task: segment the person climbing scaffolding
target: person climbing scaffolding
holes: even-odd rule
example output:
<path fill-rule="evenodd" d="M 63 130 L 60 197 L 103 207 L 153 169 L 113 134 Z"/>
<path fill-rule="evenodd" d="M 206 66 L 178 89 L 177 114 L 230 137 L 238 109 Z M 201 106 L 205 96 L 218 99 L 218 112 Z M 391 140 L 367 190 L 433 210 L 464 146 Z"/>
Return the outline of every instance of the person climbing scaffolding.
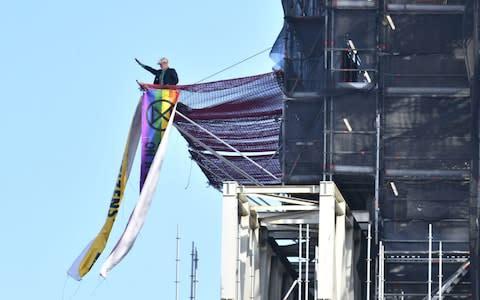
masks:
<path fill-rule="evenodd" d="M 168 85 L 175 85 L 179 82 L 178 77 L 176 70 L 174 68 L 170 68 L 168 59 L 166 57 L 162 57 L 159 61 L 160 69 L 155 69 L 149 66 L 142 63 L 135 57 L 135 60 L 140 66 L 154 75 L 155 75 L 153 84 Z"/>

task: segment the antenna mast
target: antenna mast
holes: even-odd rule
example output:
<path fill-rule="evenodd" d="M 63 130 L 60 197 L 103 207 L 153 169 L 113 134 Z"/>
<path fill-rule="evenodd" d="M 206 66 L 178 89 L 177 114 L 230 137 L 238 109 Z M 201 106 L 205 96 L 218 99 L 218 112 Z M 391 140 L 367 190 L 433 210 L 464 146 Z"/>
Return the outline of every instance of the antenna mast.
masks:
<path fill-rule="evenodd" d="M 191 270 L 191 294 L 190 298 L 191 300 L 195 300 L 196 298 L 196 290 L 198 281 L 196 277 L 198 275 L 196 275 L 198 264 L 198 253 L 196 248 L 194 242 L 192 242 L 192 250 L 191 257 L 192 255 Z"/>
<path fill-rule="evenodd" d="M 175 299 L 178 300 L 179 300 L 179 282 L 180 284 L 179 277 L 179 264 L 180 260 L 179 255 L 179 243 L 180 239 L 179 234 L 179 226 L 177 223 L 177 227 L 176 246 L 176 273 L 175 288 L 176 286 Z"/>

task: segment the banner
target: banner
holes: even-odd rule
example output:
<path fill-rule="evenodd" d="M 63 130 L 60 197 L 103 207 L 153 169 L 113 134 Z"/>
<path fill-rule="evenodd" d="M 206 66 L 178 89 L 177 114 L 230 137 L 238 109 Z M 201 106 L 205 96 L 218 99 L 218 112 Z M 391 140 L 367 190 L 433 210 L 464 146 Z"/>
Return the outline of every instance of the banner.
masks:
<path fill-rule="evenodd" d="M 141 164 L 140 191 L 141 191 L 146 178 L 163 135 L 165 131 L 172 112 L 172 110 L 178 99 L 179 93 L 177 90 L 171 89 L 147 89 L 144 93 L 143 97 L 142 112 L 142 145 Z"/>
<path fill-rule="evenodd" d="M 141 117 L 140 100 L 138 103 L 130 128 L 127 142 L 125 147 L 121 165 L 118 177 L 110 204 L 106 221 L 95 239 L 90 242 L 76 259 L 68 271 L 68 275 L 79 281 L 87 274 L 95 262 L 101 254 L 105 247 L 118 212 L 121 202 L 123 198 L 124 192 L 132 166 L 140 137 L 140 124 Z"/>
<path fill-rule="evenodd" d="M 157 185 L 161 168 L 165 155 L 168 138 L 173 122 L 176 106 L 174 104 L 173 109 L 169 110 L 169 116 L 168 123 L 166 124 L 160 144 L 151 164 L 142 189 L 140 195 L 139 199 L 130 217 L 127 225 L 122 235 L 107 259 L 102 266 L 100 271 L 100 275 L 105 278 L 110 270 L 117 265 L 130 250 L 132 247 L 144 223 L 154 195 Z"/>

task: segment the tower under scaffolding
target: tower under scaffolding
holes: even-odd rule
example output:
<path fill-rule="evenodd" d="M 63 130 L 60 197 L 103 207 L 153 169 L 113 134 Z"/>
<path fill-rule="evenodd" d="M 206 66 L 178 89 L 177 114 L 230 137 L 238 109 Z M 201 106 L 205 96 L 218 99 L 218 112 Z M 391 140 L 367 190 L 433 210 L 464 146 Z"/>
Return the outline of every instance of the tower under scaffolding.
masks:
<path fill-rule="evenodd" d="M 480 299 L 479 254 L 479 113 L 478 32 L 480 8 L 477 0 L 283 0 L 285 23 L 272 51 L 279 72 L 231 83 L 232 88 L 244 87 L 245 98 L 234 106 L 228 103 L 231 93 L 225 88 L 218 92 L 219 103 L 210 106 L 208 111 L 185 102 L 175 122 L 178 129 L 189 142 L 190 152 L 215 187 L 223 189 L 222 260 L 221 299 Z"/>
<path fill-rule="evenodd" d="M 285 102 L 281 161 L 285 184 L 315 184 L 322 180 L 334 181 L 353 213 L 369 217 L 356 220 L 365 241 L 368 224 L 372 225 L 372 250 L 371 278 L 359 277 L 363 281 L 372 281 L 370 297 L 355 295 L 356 299 L 438 299 L 438 290 L 443 291 L 442 299 L 479 299 L 478 234 L 478 110 L 478 1 L 408 0 L 360 1 L 339 0 L 335 1 L 283 1 L 286 23 L 273 51 L 283 54 L 283 60 L 278 62 L 284 73 Z M 438 255 L 440 241 L 443 246 L 442 273 L 439 273 Z M 443 288 L 436 288 L 442 275 L 446 280 Z"/>

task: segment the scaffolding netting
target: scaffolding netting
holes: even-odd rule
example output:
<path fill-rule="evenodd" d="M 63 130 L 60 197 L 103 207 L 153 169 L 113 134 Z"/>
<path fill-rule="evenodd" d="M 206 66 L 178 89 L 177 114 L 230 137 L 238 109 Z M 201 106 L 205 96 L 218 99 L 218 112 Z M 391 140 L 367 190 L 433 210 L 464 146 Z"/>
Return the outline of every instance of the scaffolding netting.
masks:
<path fill-rule="evenodd" d="M 280 74 L 274 72 L 254 76 L 199 84 L 176 86 L 175 88 L 181 91 L 174 124 L 187 141 L 191 158 L 196 162 L 207 177 L 210 185 L 220 189 L 223 182 L 233 180 L 242 184 L 255 185 L 277 184 L 281 182 L 282 177 L 279 159 L 279 137 L 281 125 L 283 95 L 279 86 Z M 153 85 L 143 85 L 148 88 L 160 88 Z"/>
<path fill-rule="evenodd" d="M 444 242 L 445 252 L 470 258 L 478 251 L 476 223 L 478 219 L 477 184 L 478 152 L 476 106 L 478 102 L 478 81 L 474 81 L 476 56 L 474 13 L 474 1 L 406 0 L 365 1 L 338 0 L 334 2 L 283 0 L 284 25 L 272 49 L 271 57 L 276 63 L 276 69 L 283 72 L 283 90 L 286 95 L 283 131 L 281 137 L 281 161 L 285 184 L 316 183 L 321 180 L 334 180 L 352 209 L 368 211 L 371 224 L 375 224 L 378 235 L 389 255 L 403 254 L 402 262 L 387 264 L 385 289 L 393 299 L 405 291 L 406 299 L 424 299 L 426 285 L 421 282 L 426 267 L 424 256 L 429 225 L 433 227 L 434 240 Z M 467 297 L 471 290 L 470 281 L 478 277 L 478 269 L 471 269 L 449 296 Z M 452 274 L 461 264 L 453 261 L 446 274 Z"/>

